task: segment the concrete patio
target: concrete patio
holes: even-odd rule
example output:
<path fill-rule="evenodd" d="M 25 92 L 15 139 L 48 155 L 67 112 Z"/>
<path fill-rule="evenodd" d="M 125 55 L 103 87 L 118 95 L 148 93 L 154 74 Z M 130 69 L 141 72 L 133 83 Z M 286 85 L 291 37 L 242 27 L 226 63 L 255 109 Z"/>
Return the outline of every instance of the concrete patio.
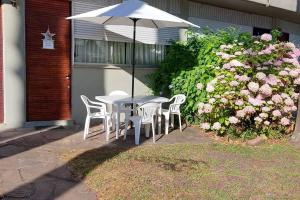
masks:
<path fill-rule="evenodd" d="M 86 151 L 106 147 L 114 148 L 119 147 L 128 149 L 135 147 L 133 135 L 129 136 L 125 142 L 121 136 L 119 140 L 115 140 L 113 133 L 109 143 L 105 143 L 105 134 L 101 131 L 99 126 L 91 128 L 91 133 L 85 142 L 82 138 L 82 130 L 78 127 L 52 127 L 40 129 L 24 129 L 0 133 L 0 199 L 73 199 L 97 199 L 96 194 L 88 190 L 81 180 L 75 178 L 68 169 L 67 164 L 64 160 L 59 158 L 62 153 L 74 149 L 78 149 Z M 162 144 L 184 143 L 195 144 L 208 143 L 212 140 L 202 134 L 200 129 L 196 128 L 186 128 L 183 133 L 177 131 L 173 131 L 168 135 L 157 135 L 157 145 Z M 152 138 L 148 139 L 141 136 L 141 145 L 152 145 Z"/>

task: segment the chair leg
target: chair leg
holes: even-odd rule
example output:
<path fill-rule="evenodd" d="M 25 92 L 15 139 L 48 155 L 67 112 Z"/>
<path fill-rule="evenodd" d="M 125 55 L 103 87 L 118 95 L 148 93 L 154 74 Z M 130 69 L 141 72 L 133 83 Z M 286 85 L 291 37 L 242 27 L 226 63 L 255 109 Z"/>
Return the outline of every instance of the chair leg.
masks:
<path fill-rule="evenodd" d="M 139 121 L 134 121 L 135 131 L 135 144 L 138 145 L 139 145 L 140 137 L 140 132 L 141 124 L 141 120 L 137 120 Z"/>
<path fill-rule="evenodd" d="M 168 135 L 169 123 L 169 115 L 165 115 L 165 134 Z"/>
<path fill-rule="evenodd" d="M 179 120 L 180 132 L 182 132 L 182 128 L 181 119 L 181 114 L 178 114 Z"/>
<path fill-rule="evenodd" d="M 171 126 L 174 130 L 174 114 L 170 114 L 171 116 Z"/>
<path fill-rule="evenodd" d="M 106 117 L 108 118 L 104 118 L 106 119 L 104 120 L 107 128 L 106 131 L 106 140 L 108 143 L 109 139 L 110 129 L 109 128 L 110 118 Z"/>
<path fill-rule="evenodd" d="M 115 115 L 117 114 L 113 113 L 111 120 L 111 123 L 110 123 L 112 127 L 112 131 L 115 131 L 116 127 L 115 129 L 116 125 L 115 122 L 116 124 L 115 120 L 116 122 L 116 116 Z"/>
<path fill-rule="evenodd" d="M 87 134 L 88 136 L 90 122 L 90 118 L 88 115 L 86 118 L 84 132 L 84 136 L 83 137 L 85 141 L 86 139 Z"/>
<path fill-rule="evenodd" d="M 102 124 L 103 122 L 104 131 L 107 131 L 108 127 L 106 121 L 105 117 L 104 119 L 103 117 Z"/>
<path fill-rule="evenodd" d="M 154 118 L 152 121 L 152 129 L 153 139 L 153 143 L 155 143 L 156 142 L 155 137 L 155 127 L 156 129 L 155 123 L 156 125 Z"/>
<path fill-rule="evenodd" d="M 125 119 L 125 127 L 124 136 L 124 140 L 126 140 L 127 133 L 129 120 Z"/>
<path fill-rule="evenodd" d="M 150 124 L 146 124 L 145 127 L 145 134 L 148 139 L 150 136 L 149 132 L 150 134 Z"/>

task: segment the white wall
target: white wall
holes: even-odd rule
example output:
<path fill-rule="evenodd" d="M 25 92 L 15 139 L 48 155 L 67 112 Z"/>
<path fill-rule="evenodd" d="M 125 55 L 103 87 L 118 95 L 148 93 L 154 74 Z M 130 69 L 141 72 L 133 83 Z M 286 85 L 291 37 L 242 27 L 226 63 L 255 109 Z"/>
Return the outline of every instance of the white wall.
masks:
<path fill-rule="evenodd" d="M 13 128 L 22 127 L 26 119 L 26 106 L 25 102 L 26 96 L 26 87 L 25 76 L 26 72 L 25 51 L 25 24 L 24 1 L 18 1 L 18 8 L 12 7 L 8 0 L 4 0 L 6 1 L 2 1 L 3 25 L 3 29 L 4 49 L 3 53 L 4 59 L 3 68 L 4 66 L 4 124 L 0 128 L 1 130 Z"/>
<path fill-rule="evenodd" d="M 85 95 L 92 99 L 96 96 L 108 95 L 111 92 L 115 90 L 122 90 L 131 95 L 131 68 L 127 67 L 121 68 L 113 66 L 79 66 L 77 65 L 73 67 L 72 88 L 72 116 L 75 121 L 82 125 L 85 119 L 85 115 L 86 111 L 84 106 L 80 99 L 80 95 L 84 94 Z M 155 69 L 151 68 L 136 68 L 135 75 L 135 95 L 147 95 L 152 94 L 150 90 L 147 86 L 147 79 L 144 75 L 154 72 Z"/>

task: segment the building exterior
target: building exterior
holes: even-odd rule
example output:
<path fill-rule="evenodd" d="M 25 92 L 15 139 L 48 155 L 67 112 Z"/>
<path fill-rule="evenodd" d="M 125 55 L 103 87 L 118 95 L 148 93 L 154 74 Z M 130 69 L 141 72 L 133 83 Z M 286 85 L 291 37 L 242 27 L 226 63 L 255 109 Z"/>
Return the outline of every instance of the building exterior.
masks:
<path fill-rule="evenodd" d="M 71 122 L 82 123 L 85 117 L 84 107 L 80 100 L 80 95 L 84 94 L 91 97 L 98 95 L 105 95 L 114 90 L 123 90 L 130 93 L 131 75 L 130 63 L 132 28 L 123 26 L 104 26 L 78 21 L 72 22 L 64 19 L 68 16 L 122 2 L 119 0 L 52 0 L 48 1 L 30 0 L 2 0 L 0 12 L 0 130 L 29 126 L 35 126 L 57 124 L 65 124 Z M 300 45 L 300 24 L 299 1 L 293 0 L 225 0 L 146 0 L 147 3 L 190 21 L 202 27 L 208 26 L 213 29 L 234 26 L 251 33 L 259 33 L 277 27 L 287 34 L 285 38 Z M 184 39 L 184 30 L 172 29 L 155 30 L 147 28 L 138 28 L 137 65 L 135 94 L 139 95 L 152 93 L 147 86 L 146 75 L 154 71 L 163 58 L 165 47 L 171 40 Z M 47 49 L 49 44 L 43 47 L 43 34 L 49 29 L 54 35 L 54 49 Z"/>

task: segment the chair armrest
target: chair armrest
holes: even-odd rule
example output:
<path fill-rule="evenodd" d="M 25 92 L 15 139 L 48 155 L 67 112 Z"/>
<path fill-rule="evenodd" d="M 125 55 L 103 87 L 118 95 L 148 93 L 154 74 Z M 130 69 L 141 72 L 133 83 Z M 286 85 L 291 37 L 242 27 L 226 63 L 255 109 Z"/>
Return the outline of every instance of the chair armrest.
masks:
<path fill-rule="evenodd" d="M 93 101 L 89 100 L 91 104 L 99 105 L 105 107 L 106 107 L 106 104 L 105 103 Z"/>
<path fill-rule="evenodd" d="M 89 105 L 89 108 L 92 108 L 102 110 L 106 110 L 105 107 L 96 106 L 92 105 Z"/>
<path fill-rule="evenodd" d="M 172 102 L 174 100 L 175 96 L 171 97 L 173 98 L 170 98 L 168 102 Z"/>

